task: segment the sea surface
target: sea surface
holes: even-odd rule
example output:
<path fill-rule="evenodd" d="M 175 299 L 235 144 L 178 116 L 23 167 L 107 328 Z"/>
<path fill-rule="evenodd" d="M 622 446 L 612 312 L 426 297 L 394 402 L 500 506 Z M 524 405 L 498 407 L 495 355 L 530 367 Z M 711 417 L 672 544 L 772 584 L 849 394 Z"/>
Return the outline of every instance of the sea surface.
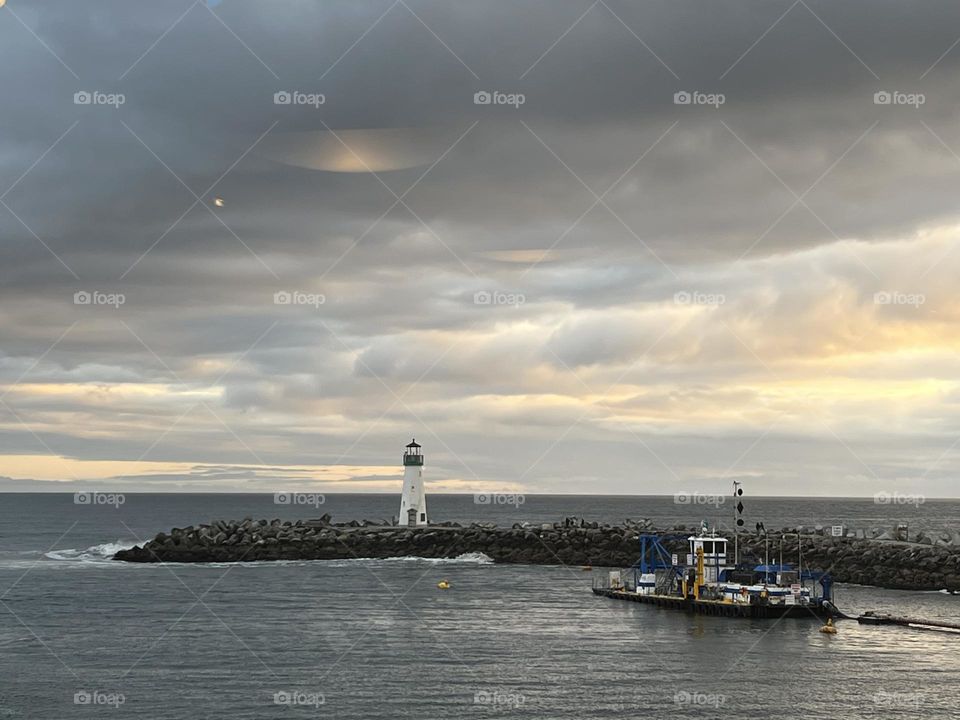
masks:
<path fill-rule="evenodd" d="M 960 714 L 960 635 L 840 622 L 837 636 L 820 634 L 818 620 L 749 621 L 700 617 L 595 597 L 590 591 L 591 573 L 576 567 L 499 566 L 480 555 L 448 560 L 396 559 L 194 565 L 130 565 L 109 560 L 112 553 L 176 526 L 243 517 L 309 518 L 328 512 L 337 520 L 389 517 L 396 513 L 396 496 L 330 494 L 314 505 L 277 505 L 272 495 L 127 495 L 116 505 L 75 504 L 73 494 L 0 494 L 0 718 L 60 719 L 85 718 L 364 718 L 668 718 L 949 718 Z M 473 496 L 431 496 L 428 501 L 433 520 L 548 523 L 571 514 L 608 523 L 646 516 L 662 524 L 731 523 L 733 508 L 675 503 L 673 497 L 526 496 L 522 504 L 478 503 Z M 746 499 L 747 527 L 762 519 L 768 529 L 805 524 L 887 528 L 901 522 L 916 528 L 960 530 L 960 501 L 927 501 L 922 504 L 877 504 L 871 499 Z M 873 610 L 960 622 L 960 596 L 840 585 L 836 602 L 850 614 Z M 452 583 L 449 591 L 436 588 L 442 578 Z"/>

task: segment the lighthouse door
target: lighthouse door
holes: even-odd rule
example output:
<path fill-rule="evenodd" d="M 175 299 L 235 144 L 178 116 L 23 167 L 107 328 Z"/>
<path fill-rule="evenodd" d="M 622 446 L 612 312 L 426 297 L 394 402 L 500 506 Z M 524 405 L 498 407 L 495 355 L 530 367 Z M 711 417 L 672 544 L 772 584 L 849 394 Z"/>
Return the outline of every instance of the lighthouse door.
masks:
<path fill-rule="evenodd" d="M 412 508 L 408 510 L 408 526 L 415 526 L 417 523 L 417 513 L 416 509 Z"/>

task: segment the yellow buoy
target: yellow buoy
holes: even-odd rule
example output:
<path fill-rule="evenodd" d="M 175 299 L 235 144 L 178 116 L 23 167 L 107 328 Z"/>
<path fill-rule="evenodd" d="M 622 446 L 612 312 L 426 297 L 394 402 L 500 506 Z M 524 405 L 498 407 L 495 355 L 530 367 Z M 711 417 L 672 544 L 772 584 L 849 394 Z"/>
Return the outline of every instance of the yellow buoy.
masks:
<path fill-rule="evenodd" d="M 437 585 L 438 589 L 444 590 L 448 589 L 451 587 L 449 583 L 445 580 L 441 580 Z"/>
<path fill-rule="evenodd" d="M 838 632 L 833 624 L 832 618 L 828 618 L 826 625 L 822 626 L 819 631 L 826 634 L 835 634 Z"/>

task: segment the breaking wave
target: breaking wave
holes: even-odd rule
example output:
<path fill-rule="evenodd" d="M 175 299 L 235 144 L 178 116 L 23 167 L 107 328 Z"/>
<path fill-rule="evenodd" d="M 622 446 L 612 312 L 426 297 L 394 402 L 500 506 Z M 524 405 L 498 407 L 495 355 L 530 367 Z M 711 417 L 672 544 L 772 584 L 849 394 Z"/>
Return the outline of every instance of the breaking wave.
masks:
<path fill-rule="evenodd" d="M 17 557 L 0 556 L 0 567 L 16 569 L 22 569 L 62 567 L 107 566 L 115 568 L 136 567 L 143 569 L 159 566 L 155 564 L 117 563 L 112 558 L 118 551 L 134 547 L 137 543 L 128 541 L 116 540 L 81 549 L 72 548 L 47 551 L 30 551 L 17 553 Z M 470 552 L 451 558 L 427 558 L 412 556 L 385 558 L 348 558 L 324 560 L 296 560 L 221 562 L 191 564 L 192 568 L 213 567 L 245 567 L 250 568 L 265 567 L 317 565 L 332 568 L 342 568 L 370 565 L 412 563 L 444 565 L 493 565 L 494 560 L 482 552 Z"/>
<path fill-rule="evenodd" d="M 438 564 L 455 563 L 467 563 L 485 565 L 494 563 L 493 559 L 481 552 L 472 552 L 462 554 L 454 558 L 425 558 L 413 556 L 407 556 L 395 558 L 387 558 L 378 560 L 384 562 L 394 562 L 401 561 L 406 562 L 413 561 Z M 356 562 L 356 560 L 351 560 L 350 562 Z"/>
<path fill-rule="evenodd" d="M 117 552 L 134 547 L 137 544 L 127 541 L 118 540 L 114 542 L 105 543 L 89 547 L 83 550 L 75 549 L 66 549 L 50 551 L 43 555 L 50 560 L 75 562 L 98 563 L 110 561 Z"/>
<path fill-rule="evenodd" d="M 385 558 L 355 558 L 333 559 L 303 560 L 271 560 L 239 562 L 219 562 L 197 564 L 210 567 L 229 567 L 233 566 L 250 567 L 277 566 L 307 566 L 315 564 L 333 568 L 350 567 L 361 565 L 391 564 L 402 563 L 455 564 L 493 565 L 494 560 L 482 552 L 463 553 L 455 558 L 426 558 L 414 556 L 408 556 Z"/>

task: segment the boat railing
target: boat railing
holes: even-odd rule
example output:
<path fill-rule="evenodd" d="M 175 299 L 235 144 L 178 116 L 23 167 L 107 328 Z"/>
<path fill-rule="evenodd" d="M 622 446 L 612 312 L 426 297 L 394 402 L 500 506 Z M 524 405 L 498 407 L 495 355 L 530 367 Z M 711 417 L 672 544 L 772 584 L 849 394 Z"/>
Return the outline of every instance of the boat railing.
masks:
<path fill-rule="evenodd" d="M 627 568 L 619 571 L 613 571 L 605 570 L 601 572 L 595 571 L 592 577 L 592 588 L 599 589 L 607 590 L 612 589 L 635 590 L 635 581 L 634 574 L 632 569 Z"/>

